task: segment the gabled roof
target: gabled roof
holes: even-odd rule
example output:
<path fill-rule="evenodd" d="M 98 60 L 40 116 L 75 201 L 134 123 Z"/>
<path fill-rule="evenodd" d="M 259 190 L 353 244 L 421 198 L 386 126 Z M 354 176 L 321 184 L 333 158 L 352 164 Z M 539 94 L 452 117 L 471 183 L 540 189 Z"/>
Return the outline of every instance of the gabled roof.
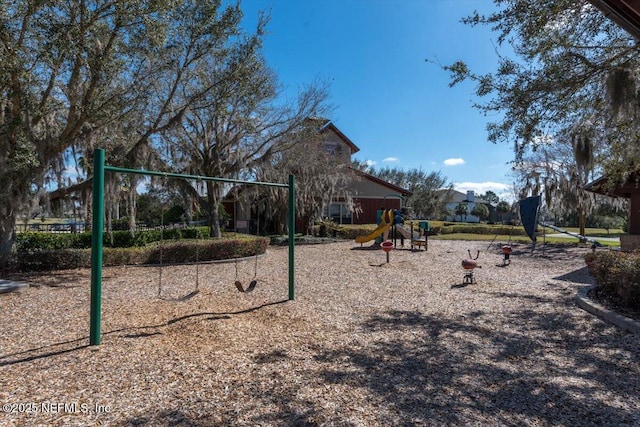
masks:
<path fill-rule="evenodd" d="M 606 17 L 610 19 L 628 32 L 637 39 L 640 39 L 640 2 L 636 0 L 589 0 L 592 4 L 604 13 Z"/>
<path fill-rule="evenodd" d="M 411 191 L 395 185 L 365 172 L 354 168 L 351 168 L 355 173 L 359 175 L 363 178 L 388 188 L 392 190 L 400 193 L 404 196 L 408 196 L 413 194 Z"/>
<path fill-rule="evenodd" d="M 637 173 L 632 173 L 624 183 L 611 183 L 610 178 L 605 175 L 600 177 L 589 183 L 584 188 L 584 190 L 595 193 L 611 197 L 615 197 L 630 198 L 632 193 L 640 193 L 640 175 Z"/>
<path fill-rule="evenodd" d="M 324 118 L 319 117 L 308 119 L 311 120 L 320 122 L 319 131 L 321 134 L 330 131 L 334 132 L 350 149 L 352 155 L 353 154 L 361 150 L 341 131 L 329 120 Z"/>
<path fill-rule="evenodd" d="M 52 202 L 58 199 L 64 198 L 73 193 L 80 192 L 92 188 L 93 182 L 93 177 L 89 177 L 89 178 L 81 182 L 77 183 L 65 188 L 59 188 L 55 190 L 49 192 L 49 198 Z"/>

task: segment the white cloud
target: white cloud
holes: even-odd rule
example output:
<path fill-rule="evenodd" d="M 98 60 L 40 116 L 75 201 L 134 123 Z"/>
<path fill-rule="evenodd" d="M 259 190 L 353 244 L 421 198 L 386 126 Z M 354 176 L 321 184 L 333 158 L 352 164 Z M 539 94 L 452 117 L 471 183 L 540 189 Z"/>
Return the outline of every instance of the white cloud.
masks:
<path fill-rule="evenodd" d="M 376 161 L 372 160 L 365 160 L 364 163 L 366 166 L 371 167 L 375 166 L 377 163 Z"/>
<path fill-rule="evenodd" d="M 465 164 L 465 163 L 464 159 L 460 158 L 450 158 L 443 161 L 444 165 L 449 166 L 455 166 Z"/>
<path fill-rule="evenodd" d="M 383 162 L 398 162 L 399 160 L 398 158 L 394 157 L 388 157 L 384 159 Z"/>

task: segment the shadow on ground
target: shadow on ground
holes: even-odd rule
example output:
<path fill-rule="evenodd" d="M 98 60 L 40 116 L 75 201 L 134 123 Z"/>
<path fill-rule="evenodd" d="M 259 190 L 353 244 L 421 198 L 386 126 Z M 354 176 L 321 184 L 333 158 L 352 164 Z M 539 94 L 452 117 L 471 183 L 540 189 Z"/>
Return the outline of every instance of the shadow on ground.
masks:
<path fill-rule="evenodd" d="M 298 360 L 298 371 L 289 375 L 294 357 L 288 349 L 278 348 L 254 356 L 255 364 L 272 366 L 273 376 L 270 381 L 252 381 L 241 386 L 250 388 L 252 408 L 272 408 L 266 413 L 251 418 L 254 425 L 359 425 L 358 418 L 350 418 L 362 402 L 376 410 L 368 415 L 378 425 L 457 425 L 466 424 L 523 425 L 638 425 L 638 357 L 634 345 L 613 344 L 603 326 L 597 324 L 589 334 L 574 325 L 569 317 L 532 311 L 506 313 L 514 319 L 526 323 L 525 327 L 503 330 L 498 335 L 485 326 L 495 314 L 478 311 L 462 318 L 429 316 L 415 311 L 388 311 L 367 320 L 338 346 L 326 346 L 319 342 L 312 345 L 312 360 Z M 177 408 L 164 413 L 132 418 L 125 425 L 173 425 L 184 426 L 237 425 L 242 414 L 232 411 L 191 420 Z M 331 401 L 331 409 L 307 392 L 310 384 L 320 388 L 338 388 L 345 391 L 340 401 Z M 598 397 L 605 395 L 612 401 L 625 402 L 631 410 L 604 404 Z M 368 346 L 360 345 L 358 339 L 361 334 L 377 336 Z M 607 347 L 607 353 L 593 350 Z"/>

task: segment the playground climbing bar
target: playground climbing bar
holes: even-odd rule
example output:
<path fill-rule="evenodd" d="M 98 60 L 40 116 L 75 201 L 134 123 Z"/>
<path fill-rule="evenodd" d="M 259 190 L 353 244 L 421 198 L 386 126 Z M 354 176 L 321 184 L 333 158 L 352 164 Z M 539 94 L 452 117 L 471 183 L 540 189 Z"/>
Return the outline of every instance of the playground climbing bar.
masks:
<path fill-rule="evenodd" d="M 95 149 L 94 155 L 93 198 L 92 235 L 91 272 L 90 345 L 99 345 L 101 340 L 101 302 L 102 280 L 103 246 L 104 212 L 104 172 L 111 172 L 176 178 L 203 181 L 210 181 L 252 185 L 288 188 L 289 194 L 288 224 L 289 256 L 288 300 L 293 300 L 295 296 L 295 282 L 294 278 L 295 272 L 295 180 L 294 175 L 289 175 L 288 184 L 230 179 L 155 171 L 122 168 L 105 165 L 105 154 L 104 149 Z"/>

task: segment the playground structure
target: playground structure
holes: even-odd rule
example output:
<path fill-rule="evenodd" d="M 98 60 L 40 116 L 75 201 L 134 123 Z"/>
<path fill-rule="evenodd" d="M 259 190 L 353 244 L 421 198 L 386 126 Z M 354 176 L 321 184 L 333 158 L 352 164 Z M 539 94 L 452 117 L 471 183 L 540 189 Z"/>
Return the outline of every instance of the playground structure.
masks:
<path fill-rule="evenodd" d="M 392 209 L 382 211 L 381 219 L 380 223 L 375 230 L 368 234 L 363 236 L 356 237 L 355 241 L 361 244 L 375 239 L 380 236 L 384 237 L 383 238 L 383 242 L 387 240 L 388 233 L 390 229 L 394 222 L 394 214 Z"/>
<path fill-rule="evenodd" d="M 288 184 L 265 182 L 256 182 L 233 179 L 191 175 L 154 171 L 129 169 L 105 165 L 105 149 L 94 149 L 93 203 L 92 231 L 91 271 L 90 322 L 90 345 L 95 346 L 99 345 L 101 340 L 102 265 L 103 261 L 103 246 L 105 179 L 105 172 L 109 172 L 177 178 L 190 180 L 222 182 L 241 184 L 287 188 L 289 192 L 288 231 L 289 254 L 288 259 L 288 299 L 293 300 L 295 296 L 294 276 L 295 246 L 295 183 L 294 176 L 290 174 Z M 244 292 L 256 287 L 253 281 Z"/>
<path fill-rule="evenodd" d="M 410 229 L 408 229 L 401 224 L 396 224 L 394 229 L 398 233 L 405 239 L 410 239 L 411 250 L 414 250 L 414 246 L 419 247 L 417 248 L 424 247 L 425 252 L 428 248 L 428 239 L 429 223 L 426 221 L 418 221 L 418 231 L 414 233 L 414 222 L 412 219 L 410 222 Z"/>
<path fill-rule="evenodd" d="M 380 222 L 374 231 L 368 234 L 356 237 L 355 242 L 361 244 L 381 237 L 383 242 L 387 241 L 390 237 L 394 240 L 393 245 L 398 246 L 396 241 L 399 235 L 403 246 L 405 238 L 410 241 L 412 251 L 414 250 L 414 246 L 421 247 L 426 251 L 428 247 L 428 235 L 429 225 L 427 221 L 418 221 L 419 226 L 418 231 L 414 231 L 414 221 L 411 220 L 410 230 L 402 225 L 400 217 L 395 215 L 392 209 L 380 211 Z"/>

